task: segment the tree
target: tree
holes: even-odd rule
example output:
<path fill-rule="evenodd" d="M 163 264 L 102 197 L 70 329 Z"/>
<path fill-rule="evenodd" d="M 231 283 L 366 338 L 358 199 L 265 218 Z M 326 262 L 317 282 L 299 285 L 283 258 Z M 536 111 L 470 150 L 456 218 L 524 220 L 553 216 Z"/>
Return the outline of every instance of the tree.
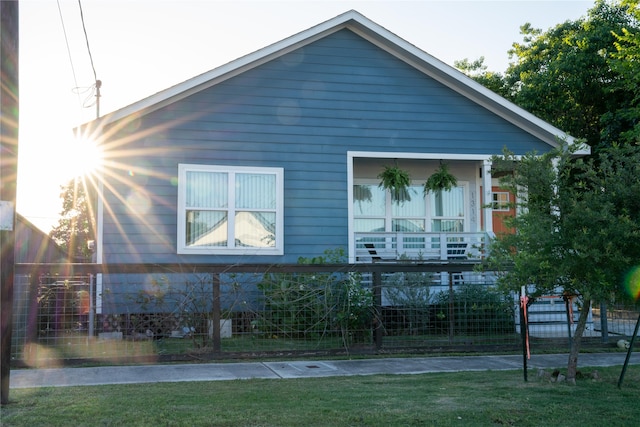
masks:
<path fill-rule="evenodd" d="M 63 202 L 63 206 L 58 225 L 50 232 L 50 236 L 69 254 L 69 258 L 79 261 L 90 261 L 92 254 L 88 244 L 89 241 L 95 240 L 95 228 L 92 213 L 90 209 L 92 205 L 86 187 L 81 179 L 77 178 L 72 180 L 61 188 L 61 192 L 60 196 Z"/>
<path fill-rule="evenodd" d="M 609 302 L 624 298 L 622 283 L 625 272 L 632 268 L 640 257 L 640 147 L 629 145 L 615 145 L 603 148 L 593 157 L 575 159 L 572 155 L 576 148 L 562 144 L 559 148 L 543 155 L 529 154 L 519 159 L 508 153 L 494 159 L 494 170 L 511 171 L 502 180 L 502 185 L 516 194 L 521 214 L 511 220 L 510 226 L 514 226 L 518 233 L 502 236 L 492 244 L 489 267 L 505 272 L 499 278 L 499 285 L 518 292 L 522 286 L 534 286 L 532 297 L 560 292 L 566 295 L 579 297 L 582 304 L 580 315 L 572 341 L 567 370 L 567 380 L 575 382 L 580 344 L 592 302 Z"/>
<path fill-rule="evenodd" d="M 635 118 L 619 111 L 637 99 L 637 85 L 623 84 L 626 75 L 635 73 L 635 80 L 637 84 L 638 64 L 629 61 L 623 66 L 630 68 L 623 70 L 610 64 L 613 58 L 610 53 L 617 52 L 616 44 L 621 42 L 615 35 L 636 34 L 640 29 L 639 22 L 630 4 L 598 0 L 585 17 L 574 21 L 567 21 L 544 32 L 527 24 L 520 27 L 524 42 L 514 43 L 510 54 L 515 60 L 508 68 L 504 75 L 508 98 L 518 105 L 575 137 L 584 138 L 588 145 L 596 149 L 621 141 L 620 136 L 634 127 Z"/>
<path fill-rule="evenodd" d="M 480 58 L 472 62 L 466 58 L 458 61 L 454 61 L 454 66 L 468 76 L 485 87 L 498 94 L 504 97 L 508 96 L 508 89 L 503 75 L 496 72 L 488 71 L 487 67 L 484 63 L 484 57 L 480 57 Z"/>
<path fill-rule="evenodd" d="M 610 62 L 612 67 L 621 77 L 612 89 L 634 94 L 633 98 L 619 108 L 618 116 L 622 122 L 631 124 L 629 129 L 621 132 L 621 142 L 640 145 L 640 29 L 623 28 L 620 33 L 615 33 L 616 41 L 615 45 L 616 51 L 609 53 Z M 636 22 L 640 22 L 640 9 L 638 0 L 627 0 L 622 3 L 626 5 L 635 18 Z M 614 121 L 616 117 L 609 118 Z"/>

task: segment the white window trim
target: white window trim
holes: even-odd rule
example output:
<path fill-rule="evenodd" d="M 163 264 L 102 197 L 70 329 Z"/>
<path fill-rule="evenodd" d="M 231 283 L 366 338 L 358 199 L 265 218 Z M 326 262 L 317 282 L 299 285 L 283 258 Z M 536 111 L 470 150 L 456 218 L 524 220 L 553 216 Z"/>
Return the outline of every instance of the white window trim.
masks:
<path fill-rule="evenodd" d="M 178 164 L 177 238 L 177 254 L 212 255 L 284 255 L 284 169 L 272 167 L 254 167 L 188 164 Z M 186 192 L 184 186 L 186 182 L 186 173 L 191 171 L 238 173 L 262 173 L 276 175 L 276 227 L 275 246 L 267 248 L 251 248 L 221 247 L 195 248 L 186 246 L 186 203 L 185 196 Z"/>
<path fill-rule="evenodd" d="M 464 197 L 463 195 L 464 210 L 463 217 L 449 216 L 433 216 L 431 212 L 431 207 L 427 201 L 427 212 L 428 224 L 427 228 L 431 229 L 431 222 L 434 220 L 456 220 L 463 219 L 463 232 L 469 232 L 470 228 L 470 200 L 469 181 L 458 181 L 456 187 L 460 187 L 463 188 Z M 432 230 L 428 232 L 433 233 L 440 233 Z M 457 232 L 443 232 L 446 233 L 453 234 Z M 426 198 L 431 196 L 425 196 Z"/>
<path fill-rule="evenodd" d="M 511 209 L 510 205 L 511 201 L 511 196 L 509 192 L 507 191 L 492 191 L 492 196 L 491 194 L 492 199 L 491 204 L 493 212 L 509 212 Z M 495 201 L 494 199 L 494 195 L 498 195 L 499 194 L 506 194 L 507 196 L 507 204 L 501 206 L 499 201 Z"/>

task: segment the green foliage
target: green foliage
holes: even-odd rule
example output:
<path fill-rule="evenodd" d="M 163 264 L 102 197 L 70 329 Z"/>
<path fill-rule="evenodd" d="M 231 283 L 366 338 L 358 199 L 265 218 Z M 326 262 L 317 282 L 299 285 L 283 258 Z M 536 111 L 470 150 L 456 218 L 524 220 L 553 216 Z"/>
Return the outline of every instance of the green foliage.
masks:
<path fill-rule="evenodd" d="M 640 35 L 640 11 L 638 0 L 597 0 L 586 16 L 574 21 L 567 21 L 545 31 L 533 27 L 528 22 L 521 26 L 522 41 L 513 43 L 509 54 L 512 61 L 504 75 L 487 71 L 482 58 L 472 62 L 466 59 L 456 62 L 455 66 L 474 80 L 537 116 L 575 137 L 583 139 L 592 147 L 597 149 L 618 143 L 638 144 L 640 140 Z"/>
<path fill-rule="evenodd" d="M 384 189 L 390 191 L 393 202 L 400 204 L 406 201 L 410 201 L 411 199 L 409 188 L 411 181 L 409 173 L 405 170 L 400 168 L 397 166 L 385 166 L 383 171 L 377 176 L 381 181 L 379 186 Z"/>
<path fill-rule="evenodd" d="M 454 66 L 468 76 L 490 90 L 504 97 L 508 96 L 507 88 L 505 84 L 505 80 L 503 75 L 495 72 L 487 71 L 487 66 L 483 64 L 485 59 L 482 55 L 480 58 L 472 62 L 466 59 L 454 61 Z"/>
<path fill-rule="evenodd" d="M 264 294 L 264 309 L 260 314 L 256 325 L 259 331 L 266 332 L 276 337 L 301 338 L 312 336 L 316 337 L 328 332 L 330 321 L 325 307 L 331 302 L 331 288 L 334 284 L 335 278 L 328 274 L 308 274 L 274 273 L 266 275 L 258 285 L 258 289 Z"/>
<path fill-rule="evenodd" d="M 336 293 L 336 303 L 335 320 L 341 331 L 342 337 L 348 343 L 370 342 L 371 334 L 371 328 L 373 317 L 373 295 L 371 289 L 362 286 L 360 273 L 353 273 L 348 275 L 346 280 L 340 284 Z"/>
<path fill-rule="evenodd" d="M 258 285 L 264 296 L 264 309 L 260 314 L 257 326 L 259 330 L 266 331 L 277 336 L 297 338 L 325 336 L 335 330 L 341 331 L 344 342 L 348 344 L 370 336 L 373 307 L 373 300 L 371 290 L 363 287 L 360 273 L 322 273 L 314 274 L 279 273 L 266 275 Z M 299 259 L 298 264 L 332 264 L 344 262 L 345 256 L 343 249 L 325 250 L 323 256 Z"/>
<path fill-rule="evenodd" d="M 429 273 L 419 272 L 398 272 L 391 275 L 385 280 L 383 290 L 383 295 L 390 306 L 402 313 L 402 319 L 408 324 L 409 334 L 415 334 L 425 333 L 429 327 L 430 317 L 431 285 L 433 281 L 433 275 Z"/>
<path fill-rule="evenodd" d="M 502 277 L 501 283 L 513 290 L 535 283 L 537 295 L 552 292 L 558 288 L 593 300 L 606 302 L 623 296 L 620 284 L 624 273 L 640 259 L 640 202 L 637 196 L 640 191 L 640 146 L 614 146 L 601 150 L 595 157 L 575 159 L 570 154 L 578 147 L 563 146 L 543 156 L 525 155 L 513 168 L 513 174 L 506 175 L 501 184 L 517 195 L 521 214 L 510 220 L 518 233 L 500 237 L 492 246 L 489 260 L 495 268 L 507 264 L 513 268 Z M 507 152 L 499 161 L 513 160 L 513 156 Z"/>
<path fill-rule="evenodd" d="M 640 28 L 638 20 L 630 11 L 629 7 L 616 2 L 598 0 L 587 16 L 574 21 L 567 21 L 543 32 L 526 24 L 521 27 L 524 42 L 514 43 L 509 55 L 517 60 L 511 63 L 505 75 L 506 84 L 509 89 L 508 98 L 518 105 L 575 137 L 584 138 L 591 147 L 607 146 L 623 139 L 623 135 L 637 124 L 636 116 L 629 116 L 627 108 L 637 97 L 637 85 L 623 83 L 625 75 L 639 75 L 637 52 L 626 51 L 631 57 L 623 58 L 624 65 L 612 66 L 610 52 L 616 52 L 617 34 L 636 33 Z"/>
<path fill-rule="evenodd" d="M 541 156 L 525 155 L 518 163 L 512 154 L 506 153 L 496 164 L 511 164 L 513 170 L 502 179 L 502 185 L 517 195 L 521 213 L 508 224 L 518 231 L 514 234 L 501 235 L 492 245 L 488 263 L 488 269 L 504 271 L 499 280 L 500 285 L 515 291 L 525 286 L 534 291 L 533 296 L 566 293 L 580 296 L 584 304 L 573 336 L 568 368 L 568 378 L 575 379 L 579 349 L 591 302 L 606 302 L 624 299 L 626 295 L 622 286 L 625 272 L 638 263 L 640 252 L 640 146 L 625 145 L 602 148 L 591 158 L 573 158 L 572 151 L 578 148 L 562 144 L 559 148 Z"/>
<path fill-rule="evenodd" d="M 512 333 L 515 331 L 514 310 L 513 300 L 504 293 L 495 288 L 470 284 L 464 284 L 451 291 L 444 291 L 437 293 L 434 297 L 435 304 L 431 307 L 435 315 L 433 321 L 435 330 L 442 332 L 451 332 L 455 335 L 464 335 L 468 336 L 490 334 Z M 454 330 L 450 331 L 451 324 L 453 323 Z"/>
<path fill-rule="evenodd" d="M 440 163 L 439 167 L 427 180 L 424 185 L 424 195 L 428 194 L 429 192 L 450 191 L 453 187 L 457 186 L 457 180 L 455 176 L 450 173 L 446 164 Z"/>
<path fill-rule="evenodd" d="M 88 245 L 89 241 L 95 240 L 95 226 L 91 209 L 92 203 L 83 181 L 75 179 L 70 181 L 67 185 L 61 187 L 61 195 L 63 206 L 58 225 L 50 232 L 50 237 L 67 252 L 72 260 L 83 261 L 90 261 L 92 253 Z"/>
<path fill-rule="evenodd" d="M 636 26 L 623 28 L 614 34 L 616 39 L 614 52 L 603 51 L 602 54 L 607 56 L 613 70 L 621 76 L 609 89 L 612 94 L 623 93 L 632 93 L 633 97 L 621 99 L 621 105 L 615 115 L 611 114 L 605 118 L 608 123 L 616 124 L 623 123 L 624 127 L 620 126 L 620 143 L 640 144 L 640 104 L 640 27 Z M 625 0 L 621 3 L 627 7 L 629 12 L 634 18 L 636 23 L 640 23 L 640 9 L 638 0 Z"/>

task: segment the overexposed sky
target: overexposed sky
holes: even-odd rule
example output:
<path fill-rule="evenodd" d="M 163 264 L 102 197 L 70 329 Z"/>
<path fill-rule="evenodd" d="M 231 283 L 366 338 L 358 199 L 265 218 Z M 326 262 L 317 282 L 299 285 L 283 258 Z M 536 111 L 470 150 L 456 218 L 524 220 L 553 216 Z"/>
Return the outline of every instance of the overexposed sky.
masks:
<path fill-rule="evenodd" d="M 519 27 L 526 22 L 545 30 L 565 21 L 581 18 L 594 5 L 594 1 L 508 0 L 501 1 L 363 0 L 294 0 L 284 1 L 262 0 L 81 0 L 85 26 L 97 78 L 102 81 L 100 114 L 108 113 L 353 9 L 426 52 L 451 65 L 456 60 L 467 58 L 473 60 L 483 56 L 490 71 L 504 72 L 509 62 L 508 52 L 513 42 L 520 41 Z M 82 25 L 78 0 L 20 0 L 20 133 L 17 211 L 47 233 L 56 223 L 61 208 L 60 187 L 89 161 L 77 158 L 78 150 L 73 141 L 72 128 L 95 118 L 97 113 L 95 105 L 85 108 L 95 100 L 91 91 L 82 92 L 96 83 Z"/>

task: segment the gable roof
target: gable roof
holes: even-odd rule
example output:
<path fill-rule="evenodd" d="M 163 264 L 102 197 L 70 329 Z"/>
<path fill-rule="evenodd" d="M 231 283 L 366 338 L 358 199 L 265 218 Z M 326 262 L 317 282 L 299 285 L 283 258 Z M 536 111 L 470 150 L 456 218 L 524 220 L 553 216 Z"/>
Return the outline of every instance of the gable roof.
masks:
<path fill-rule="evenodd" d="M 15 255 L 16 263 L 48 263 L 69 262 L 69 257 L 66 251 L 59 246 L 50 236 L 42 231 L 19 213 L 16 213 L 15 240 Z"/>
<path fill-rule="evenodd" d="M 558 137 L 572 144 L 576 139 L 491 91 L 464 74 L 413 45 L 354 10 L 350 10 L 327 21 L 221 66 L 178 84 L 95 120 L 101 126 L 110 124 L 132 115 L 144 115 L 240 74 L 343 29 L 347 29 L 355 33 L 449 88 L 455 91 L 525 131 L 554 147 L 558 146 Z M 577 154 L 588 154 L 588 150 Z"/>

